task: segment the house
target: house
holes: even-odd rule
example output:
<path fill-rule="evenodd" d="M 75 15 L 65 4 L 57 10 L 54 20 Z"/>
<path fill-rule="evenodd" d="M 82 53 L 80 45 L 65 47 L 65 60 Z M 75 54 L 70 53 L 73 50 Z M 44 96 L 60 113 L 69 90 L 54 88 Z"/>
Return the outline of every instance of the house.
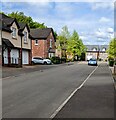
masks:
<path fill-rule="evenodd" d="M 32 58 L 31 51 L 32 46 L 31 42 L 30 33 L 30 29 L 28 25 L 24 23 L 19 23 L 20 28 L 19 31 L 20 36 L 22 34 L 21 40 L 21 44 L 22 52 L 21 51 L 22 55 L 22 64 L 31 64 L 31 56 Z"/>
<path fill-rule="evenodd" d="M 56 41 L 55 39 L 54 32 L 52 28 L 43 28 L 39 29 L 31 29 L 30 34 L 30 35 L 32 39 L 32 57 L 37 56 L 44 58 L 49 58 L 53 56 L 55 56 L 55 41 Z"/>
<path fill-rule="evenodd" d="M 27 24 L 20 23 L 19 24 L 15 18 L 13 18 L 9 17 L 3 14 L 0 14 L 0 20 L 2 24 L 0 29 L 1 35 L 2 51 L 2 65 L 6 65 L 10 66 L 15 65 L 21 66 L 23 64 L 30 64 L 31 62 L 31 38 L 30 40 L 29 35 L 30 31 L 29 28 Z"/>
<path fill-rule="evenodd" d="M 108 45 L 86 45 L 87 50 L 86 53 L 86 58 L 85 56 L 86 60 L 89 60 L 91 58 L 100 59 L 104 61 L 107 60 L 108 56 L 108 53 L 105 51 L 108 49 Z"/>

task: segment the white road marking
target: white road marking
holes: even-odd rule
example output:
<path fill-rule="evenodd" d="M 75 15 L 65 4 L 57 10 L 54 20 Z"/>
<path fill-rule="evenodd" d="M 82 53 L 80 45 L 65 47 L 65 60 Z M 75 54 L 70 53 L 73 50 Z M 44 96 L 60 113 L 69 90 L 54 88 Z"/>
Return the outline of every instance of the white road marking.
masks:
<path fill-rule="evenodd" d="M 85 83 L 96 70 L 98 67 L 98 65 L 89 75 L 80 86 L 73 91 L 70 95 L 58 108 L 57 110 L 56 108 L 56 110 L 50 117 L 52 120 L 57 114 L 64 106 L 70 99 L 77 91 L 83 87 Z"/>

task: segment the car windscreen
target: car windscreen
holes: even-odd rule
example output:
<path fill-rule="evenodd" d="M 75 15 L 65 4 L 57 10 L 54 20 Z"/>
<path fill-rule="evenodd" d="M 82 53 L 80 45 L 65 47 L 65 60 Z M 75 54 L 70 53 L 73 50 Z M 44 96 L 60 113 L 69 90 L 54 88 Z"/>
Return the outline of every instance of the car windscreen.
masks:
<path fill-rule="evenodd" d="M 90 61 L 96 61 L 96 59 L 90 59 Z"/>
<path fill-rule="evenodd" d="M 42 58 L 35 57 L 32 59 L 36 59 L 43 60 Z"/>

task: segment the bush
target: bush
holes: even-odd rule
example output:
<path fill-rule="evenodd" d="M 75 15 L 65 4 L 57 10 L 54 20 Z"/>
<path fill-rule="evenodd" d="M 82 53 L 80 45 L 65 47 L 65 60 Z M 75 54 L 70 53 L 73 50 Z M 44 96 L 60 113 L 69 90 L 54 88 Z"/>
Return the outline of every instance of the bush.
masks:
<path fill-rule="evenodd" d="M 62 57 L 61 60 L 62 63 L 65 63 L 66 61 L 66 57 Z"/>
<path fill-rule="evenodd" d="M 55 57 L 50 58 L 52 62 L 52 63 L 56 64 L 60 64 L 61 62 L 61 61 L 60 57 L 59 57 L 53 56 Z"/>
<path fill-rule="evenodd" d="M 68 62 L 73 62 L 75 60 L 71 58 L 69 58 L 65 61 Z"/>
<path fill-rule="evenodd" d="M 109 66 L 112 66 L 112 68 L 114 64 L 114 60 L 109 60 Z"/>
<path fill-rule="evenodd" d="M 99 61 L 102 61 L 101 57 L 100 59 L 99 57 Z"/>

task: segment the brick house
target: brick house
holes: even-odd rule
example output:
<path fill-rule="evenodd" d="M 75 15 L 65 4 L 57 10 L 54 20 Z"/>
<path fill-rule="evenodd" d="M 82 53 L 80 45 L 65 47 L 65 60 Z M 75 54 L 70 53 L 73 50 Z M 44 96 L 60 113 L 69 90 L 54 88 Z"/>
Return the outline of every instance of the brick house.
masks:
<path fill-rule="evenodd" d="M 100 59 L 104 61 L 108 59 L 108 53 L 105 51 L 108 49 L 108 45 L 86 45 L 87 50 L 86 53 L 86 58 L 85 56 L 86 60 L 87 60 L 91 58 Z"/>
<path fill-rule="evenodd" d="M 54 33 L 52 28 L 43 28 L 39 29 L 31 29 L 30 34 L 30 35 L 32 39 L 32 57 L 37 56 L 44 58 L 49 58 L 53 56 L 55 56 L 55 40 L 56 42 L 55 38 Z"/>
<path fill-rule="evenodd" d="M 0 30 L 1 34 L 1 38 L 0 42 L 2 45 L 2 65 L 6 65 L 10 66 L 15 65 L 19 65 L 19 66 L 23 64 L 30 64 L 31 62 L 31 38 L 30 40 L 29 35 L 30 31 L 28 25 L 22 23 L 18 23 L 16 19 L 14 18 L 9 17 L 3 14 L 0 14 L 0 20 L 2 24 Z"/>

